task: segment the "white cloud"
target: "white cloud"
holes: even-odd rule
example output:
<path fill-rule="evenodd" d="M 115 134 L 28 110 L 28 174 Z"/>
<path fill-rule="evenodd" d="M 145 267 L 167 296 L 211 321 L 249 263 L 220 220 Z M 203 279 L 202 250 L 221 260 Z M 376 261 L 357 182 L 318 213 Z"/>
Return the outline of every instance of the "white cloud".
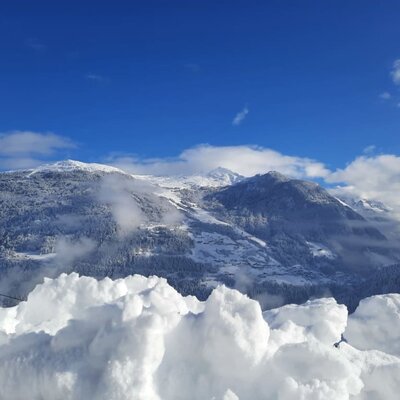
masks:
<path fill-rule="evenodd" d="M 0 168 L 5 169 L 9 168 L 13 169 L 33 167 L 41 163 L 49 157 L 58 155 L 61 150 L 73 149 L 77 146 L 68 138 L 51 133 L 40 133 L 28 131 L 15 131 L 12 132 L 0 134 Z"/>
<path fill-rule="evenodd" d="M 241 111 L 237 113 L 232 122 L 233 125 L 236 126 L 240 125 L 246 117 L 249 112 L 249 109 L 246 107 L 244 107 Z"/>
<path fill-rule="evenodd" d="M 130 172 L 140 174 L 169 175 L 186 175 L 198 173 L 205 173 L 213 169 L 220 167 L 226 168 L 245 176 L 251 176 L 266 173 L 272 170 L 276 170 L 280 172 L 294 177 L 315 178 L 327 176 L 329 171 L 324 164 L 308 158 L 284 155 L 272 149 L 254 146 L 219 146 L 202 145 L 184 150 L 178 157 L 163 159 L 142 159 L 132 156 L 114 156 L 108 159 L 112 164 Z"/>
<path fill-rule="evenodd" d="M 86 237 L 82 237 L 76 240 L 72 240 L 68 237 L 62 236 L 57 241 L 55 245 L 56 258 L 54 261 L 54 265 L 52 265 L 52 268 L 59 267 L 69 267 L 73 265 L 74 261 L 92 252 L 96 247 L 96 242 L 90 238 Z"/>
<path fill-rule="evenodd" d="M 50 133 L 39 133 L 27 131 L 17 131 L 6 134 L 0 134 L 0 155 L 5 156 L 24 154 L 28 154 L 49 155 L 54 153 L 57 149 L 64 148 L 71 148 L 75 147 L 69 139 Z"/>
<path fill-rule="evenodd" d="M 323 162 L 305 157 L 286 155 L 272 149 L 263 147 L 246 145 L 232 146 L 213 146 L 204 144 L 184 150 L 178 156 L 169 158 L 142 158 L 129 155 L 114 154 L 108 158 L 107 162 L 131 173 L 140 174 L 167 175 L 186 175 L 206 173 L 215 168 L 224 167 L 245 176 L 251 176 L 265 173 L 274 170 L 295 178 L 314 179 L 321 179 L 330 184 L 339 184 L 337 191 L 368 199 L 381 201 L 393 209 L 396 215 L 400 218 L 400 156 L 389 154 L 374 155 L 375 146 L 369 146 L 364 149 L 363 155 L 356 158 L 344 168 L 333 171 L 329 170 Z M 60 158 L 63 152 L 77 147 L 70 139 L 50 133 L 46 134 L 26 131 L 18 131 L 0 135 L 0 169 L 11 169 L 30 168 L 49 161 L 49 157 Z"/>
<path fill-rule="evenodd" d="M 384 100 L 388 100 L 391 99 L 392 95 L 388 92 L 384 92 L 380 94 L 379 97 Z"/>
<path fill-rule="evenodd" d="M 197 73 L 201 71 L 201 68 L 199 64 L 195 63 L 188 63 L 184 65 L 184 67 L 194 73 Z"/>
<path fill-rule="evenodd" d="M 97 82 L 105 82 L 107 80 L 106 78 L 102 76 L 97 74 L 90 73 L 85 76 L 86 78 L 86 79 Z"/>
<path fill-rule="evenodd" d="M 395 213 L 400 216 L 400 157 L 395 155 L 385 154 L 374 156 L 361 156 L 357 158 L 343 169 L 338 169 L 327 177 L 327 182 L 344 184 L 341 189 L 350 194 L 367 199 L 383 201 L 387 205 L 393 208 Z"/>
<path fill-rule="evenodd" d="M 129 234 L 138 228 L 140 224 L 146 221 L 146 215 L 143 213 L 133 195 L 127 181 L 121 178 L 119 175 L 110 175 L 103 176 L 101 188 L 99 195 L 99 200 L 110 205 L 112 214 L 118 227 L 118 233 L 121 237 Z"/>
<path fill-rule="evenodd" d="M 376 149 L 376 146 L 374 145 L 370 145 L 368 146 L 363 149 L 363 153 L 365 154 L 369 154 L 373 153 Z"/>
<path fill-rule="evenodd" d="M 391 73 L 392 78 L 393 82 L 397 85 L 400 85 L 400 59 L 398 59 L 394 61 L 393 66 Z"/>
<path fill-rule="evenodd" d="M 26 40 L 26 45 L 30 48 L 38 52 L 41 52 L 46 50 L 46 45 L 45 45 L 36 38 L 30 38 Z"/>
<path fill-rule="evenodd" d="M 115 155 L 107 160 L 112 164 L 131 173 L 161 175 L 186 175 L 206 173 L 218 167 L 224 167 L 247 177 L 268 172 L 274 170 L 292 177 L 307 179 L 321 179 L 329 185 L 337 184 L 336 193 L 343 193 L 362 198 L 381 201 L 394 210 L 395 215 L 400 217 L 400 156 L 387 154 L 375 155 L 376 147 L 372 145 L 365 148 L 362 156 L 357 157 L 344 168 L 332 171 L 322 162 L 308 158 L 282 154 L 272 149 L 254 146 L 219 146 L 202 145 L 185 150 L 175 158 L 143 159 L 138 157 Z"/>

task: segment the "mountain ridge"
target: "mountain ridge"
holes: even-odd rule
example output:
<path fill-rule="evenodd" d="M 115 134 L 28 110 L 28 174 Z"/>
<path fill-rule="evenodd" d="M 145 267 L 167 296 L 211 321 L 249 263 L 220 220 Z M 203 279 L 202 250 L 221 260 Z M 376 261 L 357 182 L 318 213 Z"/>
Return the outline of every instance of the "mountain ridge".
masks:
<path fill-rule="evenodd" d="M 374 228 L 366 229 L 370 222 L 332 196 L 317 184 L 289 178 L 276 172 L 244 179 L 233 172 L 236 182 L 226 185 L 225 177 L 232 172 L 221 168 L 211 172 L 211 180 L 188 181 L 188 176 L 182 181 L 158 177 L 132 175 L 113 167 L 69 161 L 37 169 L 33 175 L 28 171 L 0 173 L 0 262 L 3 272 L 0 288 L 24 295 L 33 283 L 41 280 L 45 273 L 53 276 L 60 272 L 77 271 L 85 275 L 119 277 L 134 273 L 162 275 L 183 292 L 204 298 L 212 288 L 221 283 L 237 288 L 254 296 L 267 292 L 275 293 L 284 302 L 298 302 L 333 288 L 339 295 L 367 277 L 373 269 L 396 263 L 398 259 L 389 250 L 383 234 Z M 367 261 L 364 269 L 353 266 L 352 256 L 363 257 Z M 363 243 L 352 252 L 344 246 L 351 239 Z M 300 221 L 308 221 L 311 226 L 301 226 Z M 326 214 L 331 216 L 332 224 L 327 223 Z M 348 226 L 349 222 L 363 226 Z"/>

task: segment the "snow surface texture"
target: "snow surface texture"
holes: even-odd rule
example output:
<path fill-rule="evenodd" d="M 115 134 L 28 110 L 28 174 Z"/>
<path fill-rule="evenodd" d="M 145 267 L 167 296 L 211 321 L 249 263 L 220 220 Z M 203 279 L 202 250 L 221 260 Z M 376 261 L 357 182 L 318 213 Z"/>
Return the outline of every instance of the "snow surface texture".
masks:
<path fill-rule="evenodd" d="M 334 346 L 339 341 L 347 322 L 347 309 L 332 299 L 312 300 L 301 306 L 289 305 L 262 313 L 259 303 L 234 290 L 221 286 L 215 289 L 205 303 L 193 297 L 182 297 L 163 278 L 135 276 L 113 281 L 107 278 L 101 281 L 73 274 L 47 279 L 30 293 L 28 300 L 13 308 L 0 309 L 0 399 L 5 400 L 17 399 L 66 400 L 70 399 L 145 400 L 192 400 L 323 399 L 382 399 L 386 400 L 397 399 L 400 388 L 400 362 L 397 344 L 400 338 L 400 295 L 385 295 L 366 299 L 351 319 L 347 332 L 349 342 Z M 367 328 L 372 336 L 365 334 Z"/>
<path fill-rule="evenodd" d="M 351 315 L 346 332 L 346 336 L 357 348 L 365 350 L 375 349 L 394 354 L 400 357 L 400 294 L 385 294 L 387 295 L 376 296 L 367 298 L 361 301 L 359 306 L 355 312 Z"/>

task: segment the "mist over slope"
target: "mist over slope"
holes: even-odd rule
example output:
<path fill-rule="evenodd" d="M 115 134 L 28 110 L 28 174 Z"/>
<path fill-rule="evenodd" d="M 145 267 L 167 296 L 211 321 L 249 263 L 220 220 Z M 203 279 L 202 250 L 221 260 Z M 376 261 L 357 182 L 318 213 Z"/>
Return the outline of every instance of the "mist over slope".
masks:
<path fill-rule="evenodd" d="M 30 170 L 0 173 L 0 293 L 23 297 L 45 276 L 56 277 L 62 272 L 75 272 L 98 278 L 108 277 L 117 278 L 139 273 L 148 276 L 154 274 L 164 277 L 184 294 L 193 294 L 204 300 L 219 283 L 236 288 L 259 300 L 265 309 L 292 302 L 301 303 L 310 298 L 333 295 L 354 310 L 360 298 L 375 294 L 400 290 L 400 278 L 398 242 L 381 229 L 382 218 L 359 213 L 361 209 L 343 202 L 315 183 L 291 179 L 275 172 L 246 179 L 222 167 L 203 175 L 189 176 L 158 176 L 132 175 L 114 167 L 98 164 L 88 164 L 68 160 Z"/>
<path fill-rule="evenodd" d="M 389 263 L 392 256 L 388 240 L 380 231 L 353 209 L 331 195 L 323 188 L 315 183 L 289 178 L 276 172 L 271 172 L 264 175 L 259 175 L 223 189 L 207 197 L 215 199 L 223 206 L 223 210 L 228 218 L 248 231 L 263 239 L 273 243 L 287 240 L 288 247 L 284 250 L 289 254 L 294 241 L 298 246 L 302 245 L 307 249 L 307 244 L 315 242 L 325 245 L 331 251 L 332 257 L 322 257 L 318 262 L 323 263 L 325 258 L 340 258 L 335 266 L 352 270 L 359 268 L 366 269 L 371 266 Z M 293 251 L 294 258 L 298 255 Z"/>
<path fill-rule="evenodd" d="M 310 301 L 301 306 L 289 305 L 262 313 L 260 304 L 237 291 L 221 286 L 215 289 L 204 303 L 191 296 L 183 297 L 159 277 L 131 276 L 114 281 L 107 278 L 100 281 L 74 274 L 64 274 L 55 280 L 47 279 L 29 295 L 27 301 L 11 308 L 0 308 L 0 393 L 3 400 L 37 399 L 50 400 L 106 399 L 111 400 L 173 400 L 186 399 L 255 400 L 324 399 L 339 400 L 356 399 L 393 400 L 398 398 L 400 365 L 400 294 L 376 296 L 364 300 L 354 314 L 348 318 L 346 307 L 329 298 Z M 349 342 L 341 341 L 342 333 Z"/>

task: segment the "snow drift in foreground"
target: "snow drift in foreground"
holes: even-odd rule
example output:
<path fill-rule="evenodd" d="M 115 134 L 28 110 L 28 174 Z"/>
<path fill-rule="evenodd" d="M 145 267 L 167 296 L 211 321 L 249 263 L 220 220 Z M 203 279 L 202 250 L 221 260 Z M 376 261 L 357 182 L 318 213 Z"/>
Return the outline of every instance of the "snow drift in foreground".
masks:
<path fill-rule="evenodd" d="M 101 281 L 73 274 L 47 280 L 30 294 L 27 301 L 8 309 L 0 309 L 0 398 L 4 400 L 15 399 L 101 399 L 114 400 L 197 399 L 201 400 L 314 399 L 397 399 L 400 388 L 400 295 L 391 294 L 366 299 L 348 322 L 347 308 L 331 299 L 312 300 L 301 306 L 289 305 L 262 313 L 259 304 L 239 292 L 221 286 L 214 290 L 206 303 L 191 297 L 183 297 L 162 278 L 135 276 L 113 281 L 107 278 Z M 334 346 L 343 333 L 349 342 Z"/>

